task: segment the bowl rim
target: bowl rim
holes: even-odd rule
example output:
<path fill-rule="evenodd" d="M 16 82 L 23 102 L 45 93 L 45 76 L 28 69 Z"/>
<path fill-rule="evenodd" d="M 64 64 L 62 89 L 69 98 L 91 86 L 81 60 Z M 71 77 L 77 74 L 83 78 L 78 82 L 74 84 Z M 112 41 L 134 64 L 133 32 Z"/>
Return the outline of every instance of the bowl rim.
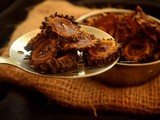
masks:
<path fill-rule="evenodd" d="M 98 10 L 100 9 L 98 9 L 91 12 L 85 14 L 79 17 L 74 21 L 79 22 L 87 18 L 88 17 L 93 16 L 97 14 L 101 14 L 105 12 L 133 12 L 133 10 L 126 9 L 116 8 L 106 8 L 102 9 Z"/>
<path fill-rule="evenodd" d="M 124 12 L 125 13 L 130 12 L 134 12 L 134 10 L 127 9 L 117 8 L 103 8 L 105 9 L 101 9 L 95 10 L 91 12 L 85 14 L 79 17 L 74 21 L 79 22 L 91 16 L 92 16 L 108 12 L 119 12 L 117 13 Z M 117 62 L 116 65 L 127 66 L 143 66 L 152 65 L 160 63 L 160 60 L 157 60 L 155 61 L 143 63 L 134 63 L 128 64 L 130 63 L 125 63 Z M 160 23 L 160 20 L 157 18 L 147 14 L 150 18 Z"/>
<path fill-rule="evenodd" d="M 160 60 L 156 60 L 156 61 L 144 63 L 135 63 L 131 64 L 118 62 L 115 64 L 120 65 L 123 66 L 121 65 L 126 66 L 144 66 L 151 65 L 160 64 Z"/>

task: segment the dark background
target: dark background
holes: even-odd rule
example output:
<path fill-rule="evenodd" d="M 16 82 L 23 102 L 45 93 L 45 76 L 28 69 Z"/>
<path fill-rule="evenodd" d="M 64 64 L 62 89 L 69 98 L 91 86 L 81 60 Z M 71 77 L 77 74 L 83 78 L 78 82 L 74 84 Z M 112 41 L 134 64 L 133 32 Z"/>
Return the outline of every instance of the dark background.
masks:
<path fill-rule="evenodd" d="M 25 88 L 9 83 L 5 82 L 0 78 L 0 120 L 108 120 L 156 120 L 160 119 L 160 115 L 151 115 L 153 116 L 145 115 L 137 115 L 122 113 L 116 113 L 108 111 L 103 112 L 97 111 L 98 117 L 95 117 L 92 111 L 73 110 L 68 108 L 63 107 L 50 100 L 41 94 L 33 90 Z M 17 24 L 24 20 L 29 10 L 33 8 L 37 4 L 44 0 L 0 0 L 0 47 L 5 46 L 9 39 Z M 142 6 L 142 7 L 146 13 L 151 15 L 160 19 L 160 0 L 67 0 L 73 4 L 81 6 L 86 6 L 92 8 L 103 8 L 107 6 L 112 7 L 121 8 L 134 9 L 138 5 Z"/>

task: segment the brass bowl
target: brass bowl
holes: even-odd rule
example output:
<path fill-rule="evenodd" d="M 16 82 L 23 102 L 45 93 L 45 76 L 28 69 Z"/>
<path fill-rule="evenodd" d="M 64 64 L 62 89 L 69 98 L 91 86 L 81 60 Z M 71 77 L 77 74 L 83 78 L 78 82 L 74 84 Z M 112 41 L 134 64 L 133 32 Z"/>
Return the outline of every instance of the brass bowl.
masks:
<path fill-rule="evenodd" d="M 95 75 L 96 79 L 103 80 L 101 81 L 105 82 L 110 85 L 115 86 L 120 86 L 122 87 L 127 86 L 140 85 L 148 81 L 153 79 L 157 76 L 160 75 L 160 60 L 157 61 L 148 63 L 140 64 L 134 64 L 118 63 L 112 68 L 110 70 L 96 76 Z"/>
<path fill-rule="evenodd" d="M 110 85 L 114 86 L 118 86 L 122 87 L 127 86 L 140 85 L 147 82 L 148 81 L 153 79 L 159 75 L 160 75 L 160 60 L 157 60 L 157 61 L 145 63 L 133 63 L 135 64 L 123 63 L 119 62 L 113 67 L 109 70 L 105 72 L 93 77 L 95 78 Z M 108 12 L 119 12 L 121 13 L 132 12 L 132 10 L 120 9 L 110 8 L 106 8 L 108 9 L 97 10 L 99 11 L 94 11 L 90 13 L 84 15 L 78 18 L 76 21 L 80 23 L 84 20 L 92 16 Z M 154 20 L 160 23 L 160 19 L 159 21 L 157 18 L 147 15 L 150 17 Z"/>

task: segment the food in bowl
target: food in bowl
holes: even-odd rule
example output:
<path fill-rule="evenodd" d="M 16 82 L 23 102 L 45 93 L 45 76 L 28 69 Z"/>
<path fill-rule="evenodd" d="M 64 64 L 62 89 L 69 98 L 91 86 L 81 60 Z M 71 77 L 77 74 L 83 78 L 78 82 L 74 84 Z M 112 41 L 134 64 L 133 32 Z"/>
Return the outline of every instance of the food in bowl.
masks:
<path fill-rule="evenodd" d="M 116 65 L 109 70 L 101 74 L 94 76 L 94 78 L 99 80 L 105 83 L 107 83 L 107 85 L 120 86 L 120 87 L 125 86 L 141 85 L 142 84 L 157 77 L 160 73 L 160 20 L 145 13 L 144 12 L 141 7 L 138 6 L 135 11 L 131 10 L 115 8 L 109 8 L 98 10 L 91 12 L 79 17 L 76 21 L 81 24 L 89 25 L 101 29 L 105 31 L 115 38 L 115 39 L 121 43 L 122 47 L 122 51 L 120 55 L 120 58 Z"/>
<path fill-rule="evenodd" d="M 103 11 L 88 15 L 89 16 L 84 16 L 78 19 L 77 21 L 82 24 L 89 25 L 103 30 L 110 34 L 112 36 L 122 44 L 122 53 L 119 62 L 134 63 L 146 63 L 155 61 L 160 60 L 160 22 L 157 22 L 158 20 L 148 15 L 143 11 L 141 7 L 138 6 L 135 11 L 124 10 Z"/>
<path fill-rule="evenodd" d="M 118 42 L 112 39 L 101 39 L 91 34 L 89 34 L 81 30 L 80 27 L 77 22 L 74 21 L 74 17 L 71 17 L 67 15 L 61 15 L 56 13 L 49 16 L 50 17 L 45 17 L 45 19 L 42 23 L 41 28 L 40 26 L 41 31 L 34 37 L 33 37 L 25 47 L 26 51 L 31 51 L 30 58 L 30 65 L 33 70 L 41 72 L 50 73 L 62 73 L 78 69 L 78 63 L 82 62 L 87 66 L 92 66 L 96 67 L 107 64 L 108 62 L 116 60 L 118 55 L 119 55 L 119 50 L 120 46 Z M 81 55 L 77 54 L 80 53 Z"/>

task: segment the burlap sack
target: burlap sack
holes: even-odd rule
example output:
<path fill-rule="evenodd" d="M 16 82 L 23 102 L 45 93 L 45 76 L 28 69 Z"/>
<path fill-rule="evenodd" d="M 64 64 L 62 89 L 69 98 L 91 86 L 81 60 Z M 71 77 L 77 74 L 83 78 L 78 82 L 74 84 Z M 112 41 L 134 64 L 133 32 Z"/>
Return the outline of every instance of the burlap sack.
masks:
<path fill-rule="evenodd" d="M 0 78 L 3 78 L 3 80 L 6 80 L 15 84 L 21 85 L 25 87 L 33 88 L 38 91 L 45 95 L 49 98 L 64 106 L 81 109 L 94 110 L 94 112 L 97 110 L 104 110 L 127 112 L 141 114 L 160 114 L 160 75 L 156 78 L 140 86 L 127 87 L 123 88 L 117 88 L 111 87 L 101 83 L 93 78 L 65 79 L 48 78 L 31 74 L 17 68 L 8 65 L 0 64 Z M 74 6 L 66 1 L 51 1 L 47 0 L 40 4 L 30 11 L 28 16 L 24 22 L 17 26 L 17 28 L 14 32 L 12 36 L 8 46 L 4 48 L 3 56 L 7 56 L 9 47 L 15 39 L 19 37 L 25 33 L 34 29 L 38 28 L 43 20 L 44 16 L 47 16 L 55 12 L 71 15 L 74 15 L 76 18 L 83 14 L 94 10 L 81 7 Z"/>

